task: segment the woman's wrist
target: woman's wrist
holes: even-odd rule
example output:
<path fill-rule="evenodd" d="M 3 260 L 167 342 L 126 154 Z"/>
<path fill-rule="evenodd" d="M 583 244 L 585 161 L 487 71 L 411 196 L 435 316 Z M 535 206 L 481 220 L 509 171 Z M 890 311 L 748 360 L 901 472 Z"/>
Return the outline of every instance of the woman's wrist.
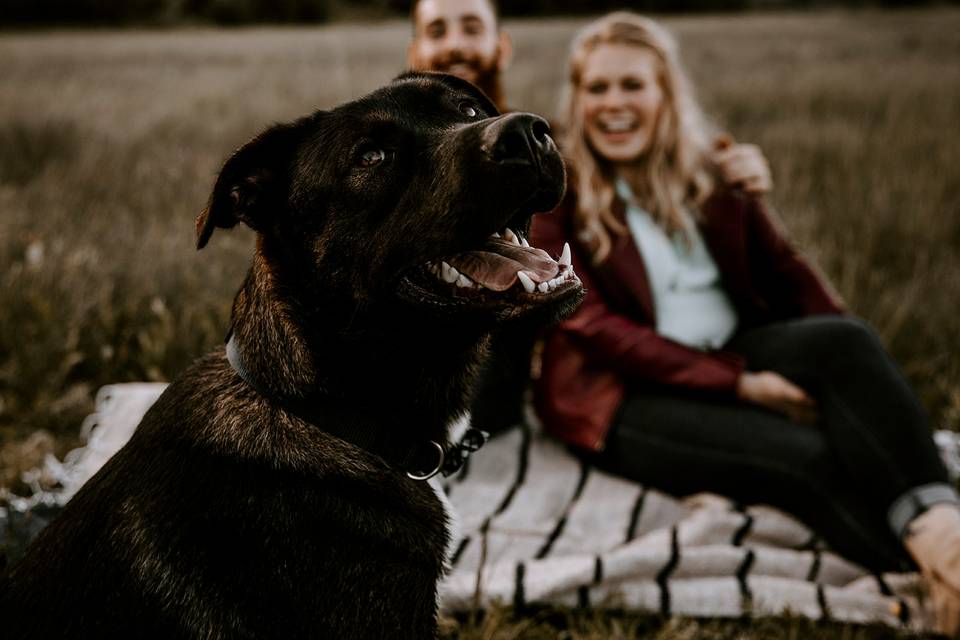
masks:
<path fill-rule="evenodd" d="M 751 386 L 753 375 L 750 371 L 742 371 L 736 380 L 735 391 L 736 397 L 741 400 L 748 401 L 751 399 Z"/>

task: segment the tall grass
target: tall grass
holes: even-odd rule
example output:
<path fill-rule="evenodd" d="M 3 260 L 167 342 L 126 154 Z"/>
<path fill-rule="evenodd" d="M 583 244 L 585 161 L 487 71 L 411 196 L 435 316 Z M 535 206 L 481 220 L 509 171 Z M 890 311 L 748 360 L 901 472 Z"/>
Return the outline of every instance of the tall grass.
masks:
<path fill-rule="evenodd" d="M 0 316 L 0 436 L 17 439 L 43 427 L 68 444 L 99 385 L 122 380 L 165 380 L 222 339 L 232 297 L 248 264 L 252 238 L 248 232 L 218 233 L 204 252 L 194 251 L 193 218 L 204 204 L 219 165 L 230 151 L 268 124 L 341 102 L 381 85 L 402 69 L 408 28 L 403 21 L 364 26 L 218 30 L 49 32 L 0 36 Z M 936 426 L 960 426 L 960 127 L 960 10 L 941 9 L 898 13 L 867 12 L 670 19 L 702 97 L 720 124 L 740 139 L 760 143 L 773 165 L 777 186 L 772 199 L 796 241 L 828 274 L 853 310 L 875 325 L 926 403 Z M 552 114 L 568 40 L 581 21 L 509 22 L 518 50 L 506 85 L 512 106 Z"/>

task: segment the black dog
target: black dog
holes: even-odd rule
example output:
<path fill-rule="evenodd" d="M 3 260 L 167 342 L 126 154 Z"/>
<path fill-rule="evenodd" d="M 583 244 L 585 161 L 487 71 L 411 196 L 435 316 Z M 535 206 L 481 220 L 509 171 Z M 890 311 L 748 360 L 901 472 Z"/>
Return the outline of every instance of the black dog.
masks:
<path fill-rule="evenodd" d="M 427 638 L 436 636 L 436 584 L 442 573 L 448 537 L 443 503 L 424 479 L 443 465 L 449 422 L 464 411 L 489 331 L 500 321 L 540 315 L 545 322 L 571 310 L 583 292 L 564 255 L 558 263 L 523 239 L 533 212 L 551 209 L 563 195 L 564 170 L 545 121 L 528 113 L 498 116 L 492 103 L 471 85 L 448 75 L 408 74 L 364 98 L 266 131 L 235 153 L 223 167 L 206 210 L 198 219 L 198 247 L 204 247 L 215 228 L 245 223 L 258 232 L 252 267 L 234 302 L 229 346 L 200 359 L 172 384 L 149 411 L 128 444 L 73 498 L 59 518 L 45 530 L 0 585 L 0 627 L 4 638 L 202 637 L 207 638 Z"/>

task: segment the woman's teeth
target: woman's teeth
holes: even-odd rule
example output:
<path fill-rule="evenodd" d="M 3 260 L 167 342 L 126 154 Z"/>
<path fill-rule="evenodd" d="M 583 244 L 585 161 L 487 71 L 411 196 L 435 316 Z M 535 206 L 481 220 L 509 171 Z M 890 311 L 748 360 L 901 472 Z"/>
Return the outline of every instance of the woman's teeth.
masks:
<path fill-rule="evenodd" d="M 620 120 L 600 121 L 599 123 L 602 130 L 609 133 L 622 133 L 631 131 L 636 129 L 638 124 L 636 120 L 630 119 L 632 120 Z"/>

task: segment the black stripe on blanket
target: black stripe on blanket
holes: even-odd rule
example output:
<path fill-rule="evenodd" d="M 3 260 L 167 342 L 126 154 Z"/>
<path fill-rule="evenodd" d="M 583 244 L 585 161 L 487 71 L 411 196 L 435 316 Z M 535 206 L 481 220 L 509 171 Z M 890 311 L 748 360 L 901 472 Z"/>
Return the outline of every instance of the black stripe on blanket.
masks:
<path fill-rule="evenodd" d="M 627 543 L 634 539 L 637 527 L 642 511 L 647 492 L 647 486 L 641 487 L 631 513 L 624 542 Z"/>
<path fill-rule="evenodd" d="M 755 555 L 753 549 L 747 549 L 741 562 L 736 571 L 736 576 L 741 596 L 741 610 L 744 616 L 749 616 L 752 610 L 753 596 L 747 579 L 750 570 L 755 560 Z"/>
<path fill-rule="evenodd" d="M 466 478 L 469 472 L 470 462 L 470 457 L 465 457 L 460 468 L 450 481 L 444 483 L 443 488 L 444 493 L 449 496 L 454 484 L 462 483 Z"/>
<path fill-rule="evenodd" d="M 454 482 L 459 483 L 465 481 L 469 473 L 470 467 L 470 457 L 466 457 L 463 461 L 461 468 L 458 473 L 454 477 Z"/>
<path fill-rule="evenodd" d="M 680 557 L 677 526 L 671 527 L 671 546 L 670 557 L 667 563 L 658 573 L 656 578 L 656 582 L 660 588 L 660 604 L 661 614 L 665 617 L 671 616 L 671 601 L 669 587 L 668 583 L 670 575 L 675 569 L 679 563 Z"/>
<path fill-rule="evenodd" d="M 525 568 L 525 563 L 517 563 L 515 577 L 515 588 L 513 602 L 515 611 L 520 612 L 526 607 L 524 586 Z"/>
<path fill-rule="evenodd" d="M 535 556 L 536 559 L 543 559 L 549 554 L 553 546 L 562 533 L 566 525 L 570 512 L 582 493 L 590 472 L 590 466 L 581 461 L 580 470 L 580 476 L 575 490 L 557 521 L 553 529 Z"/>
<path fill-rule="evenodd" d="M 817 601 L 821 611 L 821 621 L 829 621 L 832 619 L 831 614 L 825 595 L 825 587 L 821 584 L 817 584 Z"/>
<path fill-rule="evenodd" d="M 886 582 L 880 573 L 874 573 L 873 575 L 877 584 L 878 589 L 881 594 L 887 596 L 892 596 L 893 594 L 892 590 Z"/>
<path fill-rule="evenodd" d="M 456 566 L 471 541 L 471 537 L 467 536 L 461 540 L 453 554 L 450 561 L 451 568 L 457 567 Z"/>
<path fill-rule="evenodd" d="M 590 586 L 602 584 L 604 574 L 602 557 L 598 555 L 595 557 L 594 570 L 594 574 L 590 585 L 582 585 L 578 588 L 577 593 L 578 607 L 585 609 L 590 608 L 591 604 L 590 595 Z"/>
<path fill-rule="evenodd" d="M 480 528 L 482 548 L 485 552 L 488 530 L 492 519 L 507 509 L 514 498 L 518 490 L 525 482 L 528 464 L 531 441 L 530 427 L 522 426 L 522 440 L 518 458 L 516 475 L 514 480 L 501 502 L 491 515 L 486 518 Z M 472 539 L 468 536 L 460 544 L 451 561 L 451 567 L 455 567 Z M 478 572 L 484 568 L 486 554 L 482 554 Z"/>
<path fill-rule="evenodd" d="M 589 587 L 585 585 L 579 587 L 577 591 L 578 603 L 578 607 L 584 609 L 588 609 L 591 605 L 590 600 L 590 596 Z"/>
<path fill-rule="evenodd" d="M 744 522 L 737 530 L 732 537 L 731 544 L 735 546 L 741 546 L 745 538 L 748 534 L 753 526 L 754 520 L 752 516 L 746 513 L 743 513 L 744 517 Z"/>
<path fill-rule="evenodd" d="M 910 610 L 908 605 L 906 601 L 901 598 L 897 599 L 899 605 L 898 618 L 903 626 L 908 626 L 910 622 Z"/>
<path fill-rule="evenodd" d="M 909 607 L 904 599 L 897 597 L 896 599 L 898 606 L 897 617 L 904 626 L 908 625 L 910 620 L 910 612 Z M 876 581 L 879 592 L 883 595 L 889 597 L 894 597 L 893 591 L 880 573 L 874 573 L 874 577 Z"/>
<path fill-rule="evenodd" d="M 898 597 L 897 601 L 899 608 L 897 612 L 897 616 L 902 625 L 906 627 L 910 624 L 911 614 L 908 604 L 905 599 Z"/>
<path fill-rule="evenodd" d="M 525 425 L 521 427 L 522 429 L 522 441 L 519 454 L 519 458 L 516 478 L 501 503 L 495 511 L 493 515 L 498 515 L 505 511 L 510 505 L 516 493 L 525 482 L 528 464 L 531 441 L 531 435 L 530 428 Z"/>
<path fill-rule="evenodd" d="M 813 550 L 812 562 L 806 578 L 808 582 L 816 582 L 821 568 L 822 558 L 822 552 L 819 548 Z"/>

